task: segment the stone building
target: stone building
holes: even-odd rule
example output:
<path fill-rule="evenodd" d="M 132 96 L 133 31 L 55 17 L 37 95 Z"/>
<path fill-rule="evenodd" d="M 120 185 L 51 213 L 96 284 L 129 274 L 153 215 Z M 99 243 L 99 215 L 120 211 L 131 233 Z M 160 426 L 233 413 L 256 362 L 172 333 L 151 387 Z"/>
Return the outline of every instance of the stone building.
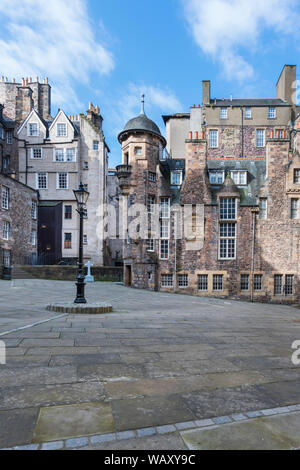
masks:
<path fill-rule="evenodd" d="M 34 263 L 37 256 L 37 217 L 38 197 L 37 192 L 13 178 L 0 172 L 0 193 L 1 197 L 0 218 L 0 264 L 8 267 L 15 263 L 24 262 L 25 258 L 29 263 Z"/>
<path fill-rule="evenodd" d="M 116 168 L 127 214 L 128 227 L 135 221 L 136 232 L 128 230 L 124 246 L 124 265 L 126 284 L 135 287 L 202 295 L 282 302 L 299 302 L 300 196 L 300 123 L 299 107 L 295 104 L 296 84 L 296 66 L 285 65 L 276 86 L 276 99 L 212 99 L 210 81 L 203 81 L 202 105 L 192 106 L 189 113 L 185 113 L 163 116 L 166 127 L 166 142 L 157 126 L 144 113 L 128 122 L 118 138 L 122 146 L 123 164 Z M 147 205 L 147 214 L 144 220 L 135 217 L 138 211 L 133 208 L 136 203 Z M 161 149 L 166 146 L 165 159 Z M 146 233 L 140 230 L 147 225 Z"/>
<path fill-rule="evenodd" d="M 60 109 L 54 119 L 51 115 L 51 88 L 46 78 L 40 83 L 38 77 L 34 80 L 27 78 L 18 83 L 14 80 L 10 82 L 3 77 L 0 83 L 0 102 L 3 106 L 0 110 L 3 120 L 7 125 L 11 126 L 13 149 L 9 149 L 1 147 L 1 128 L 0 132 L 0 147 L 2 151 L 2 165 L 13 171 L 20 182 L 39 192 L 38 217 L 38 263 L 51 264 L 61 262 L 74 263 L 78 255 L 79 216 L 76 211 L 77 206 L 73 191 L 82 182 L 90 193 L 86 209 L 84 224 L 84 260 L 91 260 L 93 264 L 103 265 L 105 256 L 104 231 L 104 204 L 106 200 L 106 179 L 109 149 L 105 141 L 102 129 L 102 118 L 99 107 L 94 107 L 91 102 L 86 114 L 68 116 Z M 10 155 L 10 168 L 5 160 L 5 155 Z"/>

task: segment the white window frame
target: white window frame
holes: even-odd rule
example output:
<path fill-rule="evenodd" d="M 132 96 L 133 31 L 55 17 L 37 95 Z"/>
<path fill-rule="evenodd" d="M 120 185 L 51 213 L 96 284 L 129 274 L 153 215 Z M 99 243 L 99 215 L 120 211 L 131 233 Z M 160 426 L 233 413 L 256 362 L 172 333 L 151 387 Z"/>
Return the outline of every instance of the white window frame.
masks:
<path fill-rule="evenodd" d="M 57 172 L 56 175 L 56 189 L 59 190 L 68 190 L 69 188 L 69 174 L 66 172 Z M 66 175 L 66 187 L 60 187 L 60 175 Z"/>
<path fill-rule="evenodd" d="M 76 162 L 76 148 L 74 147 L 70 147 L 65 149 L 65 162 L 69 163 L 73 163 Z M 71 153 L 72 155 L 72 160 L 68 160 L 68 153 Z"/>
<path fill-rule="evenodd" d="M 161 274 L 161 287 L 165 288 L 172 287 L 173 287 L 173 274 L 163 274 L 165 273 Z"/>
<path fill-rule="evenodd" d="M 31 206 L 31 216 L 32 220 L 37 220 L 37 203 L 36 201 L 32 201 Z"/>
<path fill-rule="evenodd" d="M 34 122 L 30 122 L 32 123 L 28 123 L 27 130 L 27 136 L 32 137 L 38 137 L 39 135 L 39 127 L 38 123 Z M 35 127 L 36 125 L 36 133 L 32 133 L 31 129 L 33 129 L 30 127 L 34 125 Z"/>
<path fill-rule="evenodd" d="M 252 117 L 252 111 L 251 107 L 246 107 L 245 110 L 245 119 L 251 119 Z"/>
<path fill-rule="evenodd" d="M 146 241 L 146 250 L 149 252 L 154 252 L 155 250 L 155 242 L 154 238 L 148 238 Z"/>
<path fill-rule="evenodd" d="M 213 274 L 213 285 L 212 287 L 213 291 L 218 292 L 222 292 L 224 289 L 224 275 L 222 274 Z M 221 288 L 219 288 L 220 282 L 219 284 L 221 278 Z M 218 284 L 215 284 L 215 280 L 216 282 Z"/>
<path fill-rule="evenodd" d="M 68 133 L 67 127 L 67 123 L 63 123 L 61 122 L 56 124 L 56 137 L 67 137 Z M 64 128 L 61 126 L 64 126 L 65 132 L 66 133 L 60 133 L 62 132 L 58 130 Z"/>
<path fill-rule="evenodd" d="M 140 156 L 143 155 L 143 147 L 139 146 L 135 146 L 134 149 L 134 155 Z"/>
<path fill-rule="evenodd" d="M 9 221 L 3 220 L 2 238 L 5 240 L 9 240 L 11 235 L 11 225 Z"/>
<path fill-rule="evenodd" d="M 237 224 L 234 222 L 220 222 L 219 227 L 219 242 L 218 259 L 221 260 L 232 260 L 236 259 L 236 251 L 237 229 Z M 222 226 L 227 226 L 227 234 L 225 235 L 221 235 L 221 230 Z M 235 229 L 234 230 L 234 235 L 230 234 L 229 236 L 230 231 L 230 227 Z M 232 242 L 233 244 L 233 253 L 230 257 L 229 255 L 229 251 L 231 251 L 232 247 Z M 225 248 L 225 255 L 220 252 L 224 250 Z M 221 245 L 223 245 L 223 248 L 221 248 Z"/>
<path fill-rule="evenodd" d="M 259 201 L 259 219 L 264 220 L 266 220 L 268 216 L 268 202 L 267 198 L 260 198 Z"/>
<path fill-rule="evenodd" d="M 268 119 L 276 119 L 276 108 L 274 107 L 269 107 L 268 110 Z"/>
<path fill-rule="evenodd" d="M 257 148 L 261 148 L 265 147 L 265 129 L 256 129 L 256 146 Z M 258 137 L 259 135 L 259 133 L 261 133 L 262 139 Z M 261 141 L 262 145 L 258 145 Z"/>
<path fill-rule="evenodd" d="M 245 170 L 232 170 L 231 173 L 231 177 L 234 182 L 237 186 L 246 186 L 247 184 L 247 171 Z M 236 177 L 237 175 L 237 179 Z"/>
<path fill-rule="evenodd" d="M 171 218 L 170 217 L 170 198 L 168 197 L 161 197 L 160 200 L 160 218 L 165 219 Z"/>
<path fill-rule="evenodd" d="M 219 146 L 219 134 L 218 130 L 214 129 L 210 129 L 209 132 L 209 148 L 213 149 L 214 148 L 218 148 Z M 213 138 L 212 139 L 212 135 L 217 136 Z M 214 144 L 215 141 L 216 143 L 216 145 L 212 145 Z"/>
<path fill-rule="evenodd" d="M 168 260 L 169 258 L 169 252 L 170 254 L 169 245 L 169 240 L 167 239 L 160 239 L 159 242 L 159 258 L 162 260 Z M 166 245 L 167 247 L 167 253 L 162 256 L 163 255 L 162 250 L 162 244 Z"/>
<path fill-rule="evenodd" d="M 171 173 L 171 185 L 173 185 L 180 186 L 182 183 L 182 171 L 180 170 L 172 170 Z M 177 181 L 178 176 L 179 176 L 179 180 Z M 175 178 L 175 182 L 174 180 Z"/>
<path fill-rule="evenodd" d="M 297 198 L 291 198 L 290 201 L 290 217 L 292 220 L 296 220 L 299 219 L 299 199 Z"/>
<path fill-rule="evenodd" d="M 300 183 L 300 169 L 298 168 L 294 168 L 293 175 L 293 181 L 295 184 Z"/>
<path fill-rule="evenodd" d="M 42 159 L 43 155 L 42 154 L 42 148 L 38 148 L 38 147 L 36 148 L 31 148 L 31 154 L 30 158 L 33 159 L 38 160 Z M 40 153 L 40 157 L 35 157 L 34 155 L 34 151 L 39 151 Z"/>
<path fill-rule="evenodd" d="M 208 290 L 208 274 L 198 274 L 197 279 L 197 287 L 200 292 L 207 292 Z M 201 285 L 205 285 L 206 286 L 205 290 L 204 288 L 200 288 L 200 277 L 201 279 Z"/>
<path fill-rule="evenodd" d="M 169 219 L 161 219 L 160 222 L 160 238 L 163 239 L 167 239 L 167 241 L 170 237 L 170 223 Z"/>
<path fill-rule="evenodd" d="M 178 274 L 178 287 L 181 288 L 187 288 L 189 285 L 189 279 L 188 274 Z"/>
<path fill-rule="evenodd" d="M 36 189 L 41 190 L 47 190 L 48 188 L 48 173 L 46 172 L 37 172 L 36 175 Z M 46 187 L 44 188 L 40 188 L 39 185 L 39 175 L 41 175 L 42 174 L 46 176 Z"/>
<path fill-rule="evenodd" d="M 221 107 L 220 110 L 220 119 L 228 119 L 228 107 Z"/>
<path fill-rule="evenodd" d="M 223 184 L 224 182 L 225 173 L 224 170 L 209 170 L 209 178 L 210 184 L 215 185 Z M 220 174 L 222 178 L 222 181 L 218 181 L 218 177 Z"/>
<path fill-rule="evenodd" d="M 219 219 L 226 222 L 229 221 L 233 221 L 237 219 L 237 198 L 233 197 L 222 197 L 221 199 L 220 197 L 219 204 L 220 208 Z M 224 209 L 224 212 L 227 212 L 227 214 L 229 213 L 228 206 L 229 199 L 230 201 L 234 200 L 234 217 L 230 218 L 228 217 L 226 218 L 222 217 L 222 204 L 223 200 L 225 202 L 226 200 L 227 208 Z M 231 207 L 233 207 L 232 205 Z M 232 212 L 232 209 L 231 210 Z"/>
<path fill-rule="evenodd" d="M 10 204 L 10 192 L 9 188 L 3 185 L 2 187 L 1 194 L 1 205 L 2 209 L 7 210 L 9 210 Z"/>

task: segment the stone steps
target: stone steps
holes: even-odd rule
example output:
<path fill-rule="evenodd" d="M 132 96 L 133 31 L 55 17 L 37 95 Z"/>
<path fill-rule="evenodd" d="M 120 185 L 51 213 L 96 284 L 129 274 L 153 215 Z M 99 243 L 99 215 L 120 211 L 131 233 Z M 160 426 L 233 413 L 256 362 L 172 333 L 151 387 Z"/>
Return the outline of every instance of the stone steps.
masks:
<path fill-rule="evenodd" d="M 12 269 L 12 279 L 36 279 L 31 275 L 33 274 L 29 273 L 25 270 L 17 266 L 13 266 Z"/>

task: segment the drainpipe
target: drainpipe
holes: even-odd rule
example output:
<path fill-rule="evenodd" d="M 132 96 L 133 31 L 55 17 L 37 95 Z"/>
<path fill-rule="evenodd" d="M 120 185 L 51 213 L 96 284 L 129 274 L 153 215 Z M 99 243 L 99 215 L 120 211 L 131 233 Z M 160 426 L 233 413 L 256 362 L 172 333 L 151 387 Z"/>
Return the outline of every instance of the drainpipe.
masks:
<path fill-rule="evenodd" d="M 241 157 L 244 157 L 244 110 L 245 109 L 241 108 Z"/>
<path fill-rule="evenodd" d="M 254 281 L 254 266 L 255 248 L 255 240 L 256 220 L 256 211 L 254 210 L 252 210 L 252 244 L 251 263 L 251 302 L 253 302 Z"/>
<path fill-rule="evenodd" d="M 174 293 L 176 293 L 177 283 L 177 209 L 174 213 L 174 251 L 175 249 L 174 256 L 174 273 L 175 271 L 174 278 Z"/>

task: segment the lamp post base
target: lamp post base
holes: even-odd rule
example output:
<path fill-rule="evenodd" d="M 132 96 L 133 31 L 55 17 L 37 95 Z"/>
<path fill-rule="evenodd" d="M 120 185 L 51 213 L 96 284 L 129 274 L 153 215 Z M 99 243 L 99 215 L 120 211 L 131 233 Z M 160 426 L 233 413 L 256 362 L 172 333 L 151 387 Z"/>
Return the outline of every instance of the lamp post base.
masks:
<path fill-rule="evenodd" d="M 84 275 L 81 273 L 80 273 L 77 278 L 77 282 L 76 283 L 77 289 L 76 298 L 74 301 L 74 303 L 83 304 L 87 303 L 84 293 L 85 289 L 85 284 Z"/>

